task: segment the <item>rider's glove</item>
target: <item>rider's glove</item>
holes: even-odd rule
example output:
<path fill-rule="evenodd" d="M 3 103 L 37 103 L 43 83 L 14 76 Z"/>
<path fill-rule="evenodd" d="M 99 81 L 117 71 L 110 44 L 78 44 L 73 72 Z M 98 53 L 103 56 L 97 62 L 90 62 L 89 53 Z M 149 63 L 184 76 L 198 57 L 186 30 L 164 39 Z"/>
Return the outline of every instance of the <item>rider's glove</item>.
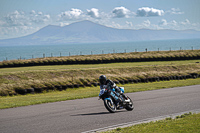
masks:
<path fill-rule="evenodd" d="M 104 94 L 105 90 L 106 89 L 101 89 L 99 95 L 100 99 L 103 94 Z"/>

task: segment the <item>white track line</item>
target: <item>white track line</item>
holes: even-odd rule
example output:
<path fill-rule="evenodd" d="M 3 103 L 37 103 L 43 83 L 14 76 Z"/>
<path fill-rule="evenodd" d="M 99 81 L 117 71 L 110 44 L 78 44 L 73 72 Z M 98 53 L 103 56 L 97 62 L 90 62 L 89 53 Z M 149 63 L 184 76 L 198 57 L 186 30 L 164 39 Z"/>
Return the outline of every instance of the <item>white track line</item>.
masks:
<path fill-rule="evenodd" d="M 119 124 L 106 127 L 96 129 L 88 131 L 82 132 L 83 133 L 91 133 L 100 132 L 104 131 L 111 130 L 118 128 L 122 128 L 131 126 L 143 123 L 148 123 L 152 121 L 156 121 L 166 119 L 164 118 L 168 118 L 170 117 L 174 119 L 176 116 L 179 116 L 183 114 L 191 112 L 192 113 L 199 113 L 200 111 L 200 109 L 195 109 L 197 110 L 193 110 L 177 113 L 168 115 L 160 116 L 152 118 L 149 118 L 141 120 L 135 121 L 124 123 Z"/>

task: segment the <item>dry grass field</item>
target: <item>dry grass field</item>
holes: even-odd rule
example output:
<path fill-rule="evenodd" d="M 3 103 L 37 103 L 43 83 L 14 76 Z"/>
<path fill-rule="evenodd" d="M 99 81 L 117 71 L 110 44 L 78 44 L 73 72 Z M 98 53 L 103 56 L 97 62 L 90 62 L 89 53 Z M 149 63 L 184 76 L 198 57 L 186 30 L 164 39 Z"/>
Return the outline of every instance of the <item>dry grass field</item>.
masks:
<path fill-rule="evenodd" d="M 168 61 L 146 62 L 110 63 L 106 64 L 68 65 L 39 66 L 26 67 L 6 68 L 0 68 L 0 95 L 2 96 L 19 94 L 23 94 L 37 92 L 41 92 L 51 90 L 64 90 L 68 88 L 72 88 L 96 86 L 98 85 L 98 77 L 102 74 L 104 74 L 112 80 L 118 83 L 125 84 L 123 83 L 153 82 L 163 80 L 170 80 L 192 78 L 197 78 L 200 73 L 200 65 L 199 60 L 188 60 L 184 61 Z"/>

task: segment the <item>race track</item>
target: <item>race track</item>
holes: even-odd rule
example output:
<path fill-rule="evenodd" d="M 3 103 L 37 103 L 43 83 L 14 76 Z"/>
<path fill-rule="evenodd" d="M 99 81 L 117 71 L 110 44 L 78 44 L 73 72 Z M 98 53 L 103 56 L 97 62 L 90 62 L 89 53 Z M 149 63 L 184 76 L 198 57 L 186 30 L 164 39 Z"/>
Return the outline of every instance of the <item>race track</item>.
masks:
<path fill-rule="evenodd" d="M 121 110 L 116 113 L 109 113 L 105 108 L 102 100 L 98 100 L 98 97 L 83 99 L 66 101 L 23 107 L 7 109 L 0 110 L 0 133 L 65 133 L 78 133 L 119 124 L 124 123 L 142 120 L 145 119 L 150 118 L 182 112 L 200 109 L 200 85 L 196 85 L 194 86 L 180 87 L 151 91 L 132 93 L 127 94 L 134 102 L 135 109 L 132 111 Z"/>

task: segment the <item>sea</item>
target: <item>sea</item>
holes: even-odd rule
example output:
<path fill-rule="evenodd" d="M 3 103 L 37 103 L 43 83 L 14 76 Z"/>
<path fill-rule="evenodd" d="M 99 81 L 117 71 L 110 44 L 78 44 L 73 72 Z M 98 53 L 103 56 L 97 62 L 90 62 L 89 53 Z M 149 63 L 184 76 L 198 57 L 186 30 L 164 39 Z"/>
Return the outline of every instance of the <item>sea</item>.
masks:
<path fill-rule="evenodd" d="M 25 46 L 27 45 L 21 46 L 0 46 L 0 61 L 9 60 L 20 60 L 36 58 L 55 57 L 69 56 L 80 55 L 91 55 L 98 54 L 119 53 L 137 52 L 152 51 L 162 51 L 183 50 L 191 50 L 200 49 L 200 39 L 185 39 L 181 40 L 166 40 L 142 41 L 128 42 L 124 42 L 94 43 L 68 44 L 46 45 L 31 45 Z"/>

